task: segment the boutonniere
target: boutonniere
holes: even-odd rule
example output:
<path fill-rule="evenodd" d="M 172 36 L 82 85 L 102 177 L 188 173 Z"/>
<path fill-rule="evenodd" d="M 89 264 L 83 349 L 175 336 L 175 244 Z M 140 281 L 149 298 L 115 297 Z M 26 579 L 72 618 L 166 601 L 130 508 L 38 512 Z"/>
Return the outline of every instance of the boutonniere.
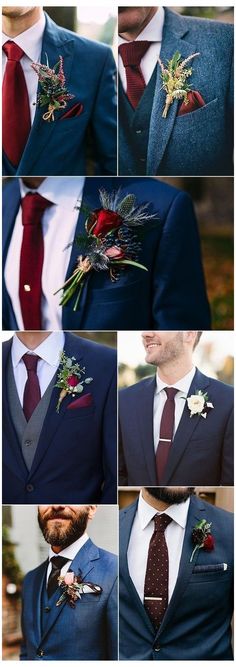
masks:
<path fill-rule="evenodd" d="M 85 233 L 78 235 L 75 240 L 79 253 L 76 267 L 72 274 L 62 287 L 57 290 L 55 294 L 63 290 L 60 305 L 64 306 L 73 296 L 77 291 L 77 296 L 73 310 L 77 310 L 82 289 L 88 275 L 92 271 L 109 271 L 111 281 L 119 280 L 121 271 L 130 265 L 143 270 L 149 270 L 137 261 L 141 250 L 141 232 L 146 224 L 157 215 L 147 213 L 148 204 L 137 206 L 134 194 L 129 194 L 122 198 L 119 191 L 108 194 L 103 188 L 99 192 L 101 208 L 88 212 L 85 224 Z"/>
<path fill-rule="evenodd" d="M 207 393 L 203 393 L 200 389 L 196 393 L 188 397 L 187 398 L 187 404 L 190 411 L 190 418 L 195 415 L 199 415 L 206 419 L 207 415 L 210 410 L 214 408 L 213 403 L 209 402 Z"/>
<path fill-rule="evenodd" d="M 90 377 L 83 379 L 81 378 L 86 374 L 85 367 L 81 367 L 76 361 L 75 357 L 67 357 L 63 350 L 60 359 L 60 364 L 57 377 L 57 382 L 54 386 L 61 389 L 57 405 L 56 410 L 59 413 L 61 403 L 68 393 L 73 398 L 77 396 L 82 393 L 84 389 L 84 385 L 90 384 L 94 379 Z"/>
<path fill-rule="evenodd" d="M 75 603 L 80 599 L 83 594 L 89 594 L 98 595 L 102 593 L 102 588 L 99 586 L 89 582 L 83 582 L 80 577 L 76 576 L 74 572 L 69 572 L 64 576 L 60 576 L 58 579 L 59 587 L 61 587 L 63 592 L 56 604 L 56 606 L 60 606 L 66 600 L 72 608 L 75 608 Z"/>
<path fill-rule="evenodd" d="M 32 67 L 38 76 L 40 87 L 40 91 L 37 96 L 36 105 L 42 107 L 47 105 L 48 109 L 42 116 L 44 121 L 54 121 L 54 112 L 63 109 L 67 106 L 67 101 L 75 97 L 73 94 L 68 93 L 65 83 L 66 83 L 63 67 L 63 60 L 62 56 L 59 56 L 59 60 L 53 68 L 49 67 L 48 59 L 46 55 L 47 65 L 39 63 L 32 63 Z"/>
<path fill-rule="evenodd" d="M 175 99 L 183 100 L 186 105 L 188 104 L 188 93 L 191 89 L 191 88 L 187 80 L 192 74 L 192 67 L 186 67 L 191 60 L 201 53 L 196 53 L 192 54 L 187 58 L 181 62 L 181 54 L 177 51 L 169 61 L 168 60 L 166 68 L 159 57 L 158 60 L 161 70 L 161 76 L 163 83 L 162 87 L 166 93 L 165 106 L 161 117 L 166 118 L 171 105 Z"/>
<path fill-rule="evenodd" d="M 206 551 L 211 551 L 214 549 L 215 541 L 213 536 L 211 533 L 211 529 L 212 523 L 209 523 L 204 519 L 198 522 L 195 526 L 192 532 L 192 541 L 195 546 L 191 555 L 190 562 L 192 562 L 194 555 L 196 551 L 202 548 Z"/>

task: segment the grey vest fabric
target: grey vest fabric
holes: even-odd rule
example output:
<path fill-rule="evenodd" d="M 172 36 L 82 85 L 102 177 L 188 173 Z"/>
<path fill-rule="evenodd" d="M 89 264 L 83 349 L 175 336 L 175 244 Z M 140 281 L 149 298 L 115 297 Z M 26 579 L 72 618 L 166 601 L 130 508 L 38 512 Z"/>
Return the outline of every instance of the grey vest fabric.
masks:
<path fill-rule="evenodd" d="M 152 76 L 144 92 L 136 109 L 133 109 L 124 91 L 121 81 L 119 81 L 119 174 L 124 175 L 128 174 L 137 175 L 141 175 L 146 173 L 146 165 L 149 131 L 149 127 L 157 74 L 157 65 L 154 69 Z"/>
<path fill-rule="evenodd" d="M 56 381 L 57 372 L 56 372 L 28 422 L 26 420 L 19 398 L 16 386 L 11 359 L 10 357 L 8 364 L 7 371 L 7 388 L 9 408 L 12 421 L 17 434 L 19 443 L 21 448 L 24 460 L 28 471 L 31 469 L 33 461 L 37 448 L 42 428 L 48 409 L 51 397 L 52 391 Z"/>

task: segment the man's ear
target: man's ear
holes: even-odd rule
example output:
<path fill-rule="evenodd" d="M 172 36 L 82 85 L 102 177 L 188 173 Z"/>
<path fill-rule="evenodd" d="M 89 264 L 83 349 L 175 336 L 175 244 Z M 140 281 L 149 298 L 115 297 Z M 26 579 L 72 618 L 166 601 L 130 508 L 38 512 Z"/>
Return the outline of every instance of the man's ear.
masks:
<path fill-rule="evenodd" d="M 197 333 L 196 331 L 183 331 L 183 336 L 184 342 L 188 344 L 191 343 L 193 345 L 194 345 Z"/>
<path fill-rule="evenodd" d="M 91 520 L 93 519 L 95 514 L 97 510 L 97 505 L 91 505 L 89 506 L 88 519 Z"/>

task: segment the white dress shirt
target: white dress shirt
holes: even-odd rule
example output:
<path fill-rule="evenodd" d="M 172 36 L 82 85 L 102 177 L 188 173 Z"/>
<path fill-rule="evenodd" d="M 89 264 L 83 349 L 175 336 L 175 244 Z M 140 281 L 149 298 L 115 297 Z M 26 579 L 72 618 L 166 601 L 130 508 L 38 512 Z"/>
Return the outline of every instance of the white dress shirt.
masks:
<path fill-rule="evenodd" d="M 22 407 L 25 384 L 28 376 L 25 364 L 21 357 L 26 353 L 37 355 L 41 357 L 37 365 L 37 373 L 42 397 L 58 368 L 60 361 L 60 355 L 64 347 L 64 343 L 65 337 L 63 331 L 51 333 L 39 346 L 32 351 L 27 348 L 20 340 L 16 334 L 14 335 L 12 345 L 11 354 L 14 376 L 18 394 Z"/>
<path fill-rule="evenodd" d="M 157 11 L 151 20 L 139 35 L 132 41 L 148 41 L 153 42 L 148 49 L 141 61 L 140 66 L 146 84 L 148 84 L 154 69 L 157 63 L 157 59 L 160 54 L 165 14 L 163 7 L 159 7 Z M 125 70 L 121 56 L 119 55 L 118 61 L 119 73 L 124 90 L 127 91 L 127 83 Z M 118 41 L 118 46 L 124 43 L 128 41 L 119 36 Z"/>
<path fill-rule="evenodd" d="M 62 308 L 59 304 L 62 292 L 54 294 L 64 283 L 71 253 L 71 247 L 67 248 L 68 244 L 73 243 L 79 213 L 78 208 L 82 200 L 85 177 L 65 178 L 47 177 L 35 191 L 53 203 L 53 205 L 46 209 L 42 218 L 42 227 L 44 242 L 44 258 L 42 274 L 42 330 L 54 330 L 61 329 L 62 323 Z M 5 269 L 5 277 L 6 285 L 12 304 L 19 330 L 24 330 L 19 297 L 19 280 L 21 247 L 23 235 L 22 210 L 20 205 L 16 218 L 8 252 Z M 32 191 L 20 180 L 21 197 Z"/>
<path fill-rule="evenodd" d="M 172 522 L 167 527 L 165 531 L 165 537 L 168 551 L 169 565 L 168 602 L 171 599 L 175 586 L 178 574 L 184 538 L 190 499 L 182 503 L 169 506 L 164 512 L 159 512 L 145 501 L 142 496 L 142 492 L 140 492 L 138 507 L 132 527 L 128 549 L 128 565 L 130 576 L 142 602 L 144 601 L 144 588 L 149 546 L 150 541 L 154 531 L 154 524 L 153 517 L 157 514 L 166 514 L 172 518 Z"/>
<path fill-rule="evenodd" d="M 50 546 L 49 553 L 49 562 L 47 570 L 47 583 L 52 567 L 50 560 L 53 556 L 62 556 L 69 559 L 67 563 L 62 567 L 61 572 L 61 576 L 64 576 L 70 568 L 72 562 L 77 554 L 89 538 L 88 534 L 85 532 L 82 536 L 70 545 L 62 550 L 57 555 Z"/>
<path fill-rule="evenodd" d="M 158 373 L 156 375 L 156 390 L 154 395 L 153 412 L 153 422 L 154 444 L 154 448 L 156 452 L 158 446 L 160 433 L 160 426 L 164 405 L 167 399 L 167 395 L 163 388 L 170 386 L 179 390 L 175 397 L 175 409 L 174 432 L 175 435 L 177 429 L 185 406 L 186 400 L 189 390 L 191 384 L 196 371 L 195 366 L 185 376 L 172 385 L 168 385 L 159 378 Z"/>
<path fill-rule="evenodd" d="M 20 62 L 24 73 L 28 92 L 31 120 L 31 125 L 33 122 L 36 109 L 35 103 L 37 95 L 38 81 L 38 76 L 31 66 L 33 62 L 40 62 L 42 47 L 42 43 L 45 26 L 45 16 L 42 10 L 42 14 L 39 20 L 30 28 L 13 38 L 8 36 L 3 33 L 2 36 L 2 46 L 8 41 L 14 41 L 25 53 Z M 4 76 L 7 59 L 6 54 L 2 50 L 2 64 L 3 76 Z M 57 63 L 52 63 L 53 65 Z"/>

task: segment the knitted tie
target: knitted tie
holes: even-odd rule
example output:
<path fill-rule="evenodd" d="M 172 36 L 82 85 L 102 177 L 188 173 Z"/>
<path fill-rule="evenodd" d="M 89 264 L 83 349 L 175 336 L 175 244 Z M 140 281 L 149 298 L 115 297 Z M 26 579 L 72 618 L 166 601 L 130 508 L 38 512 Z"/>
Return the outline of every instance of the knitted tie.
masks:
<path fill-rule="evenodd" d="M 37 374 L 37 365 L 40 358 L 39 356 L 27 353 L 23 355 L 22 359 L 25 364 L 28 375 L 24 390 L 23 401 L 23 411 L 27 420 L 28 422 L 31 416 L 38 404 L 41 398 L 40 386 Z"/>
<path fill-rule="evenodd" d="M 12 41 L 7 41 L 3 46 L 3 50 L 7 57 L 7 61 L 4 76 L 3 83 L 2 96 L 3 148 L 8 158 L 15 167 L 19 164 L 31 127 L 30 111 L 28 93 L 24 73 L 20 61 L 25 52 L 19 46 Z"/>
<path fill-rule="evenodd" d="M 168 552 L 164 532 L 167 527 L 172 520 L 167 514 L 155 515 L 154 517 L 155 528 L 149 546 L 147 565 L 145 578 L 144 593 L 144 606 L 149 616 L 151 621 L 156 628 L 159 628 L 168 605 L 168 589 L 169 565 Z"/>
<path fill-rule="evenodd" d="M 167 399 L 164 406 L 161 419 L 160 428 L 160 432 L 159 441 L 156 454 L 156 466 L 158 482 L 161 485 L 169 454 L 173 438 L 174 429 L 175 407 L 175 396 L 178 391 L 178 389 L 170 387 L 164 389 L 167 395 Z"/>
<path fill-rule="evenodd" d="M 19 295 L 24 328 L 30 330 L 39 330 L 42 328 L 41 323 L 41 306 L 42 288 L 41 284 L 44 253 L 44 245 L 42 227 L 41 222 L 44 211 L 53 204 L 38 193 L 28 193 L 22 200 L 21 204 L 22 208 L 23 240 L 22 238 L 20 261 Z"/>
<path fill-rule="evenodd" d="M 58 578 L 60 574 L 62 568 L 70 559 L 66 558 L 62 556 L 53 556 L 50 560 L 52 567 L 48 580 L 47 589 L 48 598 L 50 598 L 56 590 L 58 587 Z"/>
<path fill-rule="evenodd" d="M 126 71 L 127 87 L 127 96 L 133 108 L 136 108 L 146 87 L 145 81 L 141 69 L 140 64 L 143 57 L 152 43 L 149 41 L 133 41 L 131 42 L 124 43 L 119 46 L 119 53 L 122 59 Z"/>

